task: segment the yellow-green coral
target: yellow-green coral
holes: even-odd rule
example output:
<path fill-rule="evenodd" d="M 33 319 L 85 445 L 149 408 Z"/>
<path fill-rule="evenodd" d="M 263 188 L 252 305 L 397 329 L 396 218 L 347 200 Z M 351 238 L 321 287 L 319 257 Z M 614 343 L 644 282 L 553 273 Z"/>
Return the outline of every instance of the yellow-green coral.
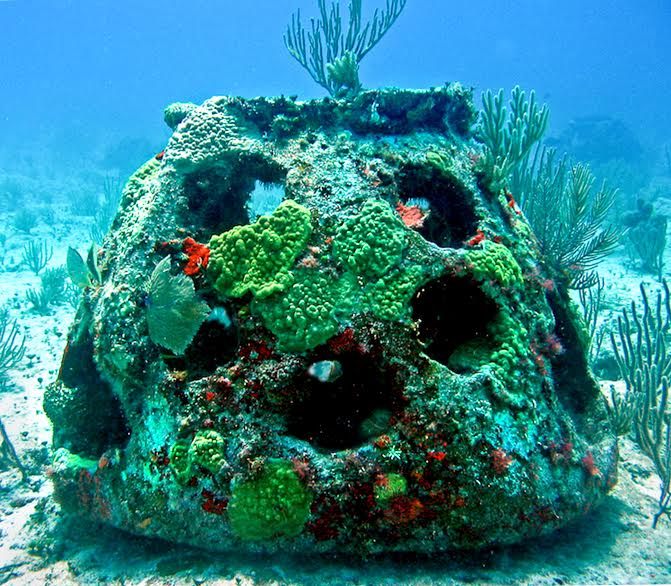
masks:
<path fill-rule="evenodd" d="M 423 277 L 422 271 L 418 266 L 407 270 L 394 269 L 366 287 L 365 296 L 367 304 L 375 315 L 384 320 L 392 320 L 401 318 L 410 311 L 410 300 L 415 291 L 420 284 Z"/>
<path fill-rule="evenodd" d="M 363 206 L 360 212 L 343 223 L 337 231 L 334 243 L 334 250 L 337 257 L 353 272 L 359 275 L 372 276 L 381 276 L 399 262 L 402 253 L 406 245 L 407 231 L 398 217 L 386 202 L 379 200 L 369 200 Z"/>
<path fill-rule="evenodd" d="M 300 533 L 309 517 L 312 495 L 302 483 L 294 470 L 291 462 L 280 459 L 269 459 L 259 477 L 234 484 L 227 511 L 232 530 L 242 540 L 257 540 L 268 539 L 279 536 L 292 537 Z"/>
<path fill-rule="evenodd" d="M 225 439 L 217 432 L 211 429 L 198 431 L 193 440 L 189 448 L 189 460 L 193 463 L 213 473 L 217 473 L 220 469 L 225 460 Z"/>
<path fill-rule="evenodd" d="M 290 277 L 291 283 L 286 291 L 255 302 L 254 308 L 263 318 L 267 328 L 277 336 L 281 348 L 292 351 L 300 351 L 314 347 L 326 341 L 337 332 L 338 325 L 334 315 L 334 310 L 341 296 L 341 288 L 331 277 L 314 269 L 297 270 Z"/>
<path fill-rule="evenodd" d="M 285 289 L 292 281 L 288 270 L 306 245 L 311 229 L 310 211 L 293 201 L 289 200 L 284 202 L 269 216 L 263 216 L 251 225 L 236 227 L 222 234 L 212 237 L 209 244 L 211 252 L 208 269 L 217 291 L 221 296 L 240 297 L 250 292 L 258 298 L 263 298 Z"/>
<path fill-rule="evenodd" d="M 519 284 L 522 280 L 522 273 L 519 265 L 509 250 L 505 245 L 499 243 L 484 241 L 481 249 L 472 250 L 467 253 L 468 260 L 472 263 L 474 278 L 485 280 L 493 280 L 504 286 Z"/>
<path fill-rule="evenodd" d="M 192 476 L 189 455 L 189 443 L 185 441 L 181 440 L 173 445 L 169 454 L 170 466 L 177 480 L 181 484 L 186 484 Z"/>

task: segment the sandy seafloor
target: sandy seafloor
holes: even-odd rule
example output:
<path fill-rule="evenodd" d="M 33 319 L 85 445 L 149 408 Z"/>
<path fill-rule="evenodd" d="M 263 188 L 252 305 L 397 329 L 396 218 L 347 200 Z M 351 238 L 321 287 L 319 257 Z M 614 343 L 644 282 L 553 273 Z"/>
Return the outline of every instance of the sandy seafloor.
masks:
<path fill-rule="evenodd" d="M 338 585 L 495 583 L 500 584 L 671 583 L 671 520 L 662 518 L 656 530 L 651 529 L 652 515 L 656 509 L 659 482 L 648 459 L 627 439 L 621 440 L 619 482 L 602 506 L 578 522 L 545 538 L 503 549 L 445 554 L 431 558 L 399 557 L 361 560 L 305 557 L 254 557 L 213 553 L 132 536 L 90 522 L 60 518 L 45 471 L 49 464 L 51 429 L 42 407 L 42 394 L 47 384 L 55 378 L 74 309 L 68 305 L 58 305 L 50 316 L 39 316 L 30 309 L 25 291 L 40 284 L 37 276 L 17 265 L 23 245 L 31 238 L 47 238 L 56 250 L 49 266 L 63 265 L 68 244 L 85 249 L 91 218 L 77 217 L 62 207 L 51 226 L 42 222 L 27 235 L 8 229 L 12 214 L 0 211 L 0 223 L 8 237 L 1 246 L 3 265 L 0 271 L 0 305 L 8 305 L 12 316 L 18 319 L 27 339 L 27 354 L 20 367 L 11 372 L 11 386 L 0 394 L 0 416 L 31 479 L 25 484 L 15 470 L 0 472 L 0 584 L 114 584 L 123 585 L 260 584 L 299 584 Z M 621 248 L 599 268 L 606 281 L 606 315 L 611 314 L 629 300 L 639 298 L 638 282 L 645 280 L 653 291 L 659 285 L 630 266 Z M 667 246 L 667 267 L 671 267 L 671 252 Z M 667 207 L 671 212 L 671 200 L 659 201 Z"/>

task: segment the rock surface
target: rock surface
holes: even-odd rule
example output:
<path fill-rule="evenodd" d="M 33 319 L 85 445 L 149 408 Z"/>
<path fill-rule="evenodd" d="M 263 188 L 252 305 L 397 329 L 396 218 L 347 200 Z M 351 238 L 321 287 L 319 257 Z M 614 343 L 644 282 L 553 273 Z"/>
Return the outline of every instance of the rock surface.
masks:
<path fill-rule="evenodd" d="M 218 550 L 373 552 L 386 551 L 426 552 L 513 542 L 550 531 L 591 509 L 615 483 L 617 449 L 598 387 L 587 369 L 583 330 L 566 292 L 556 289 L 543 272 L 528 225 L 506 195 L 491 193 L 478 179 L 478 146 L 471 134 L 474 112 L 470 92 L 456 85 L 428 91 L 380 91 L 364 93 L 353 101 L 214 98 L 185 114 L 163 153 L 140 168 L 127 183 L 120 211 L 99 255 L 102 283 L 89 288 L 77 313 L 58 378 L 45 394 L 45 409 L 54 424 L 55 456 L 52 477 L 62 506 L 129 531 Z"/>

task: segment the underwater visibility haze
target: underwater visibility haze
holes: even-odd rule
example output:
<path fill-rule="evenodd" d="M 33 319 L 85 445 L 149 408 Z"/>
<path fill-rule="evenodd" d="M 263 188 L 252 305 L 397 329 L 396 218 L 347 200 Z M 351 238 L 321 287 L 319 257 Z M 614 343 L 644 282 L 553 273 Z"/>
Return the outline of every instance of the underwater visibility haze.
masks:
<path fill-rule="evenodd" d="M 0 584 L 248 584 L 671 583 L 671 303 L 667 217 L 671 212 L 671 9 L 664 0 L 636 2 L 439 2 L 428 0 L 282 0 L 275 2 L 100 2 L 8 0 L 0 3 L 3 125 L 0 167 Z"/>

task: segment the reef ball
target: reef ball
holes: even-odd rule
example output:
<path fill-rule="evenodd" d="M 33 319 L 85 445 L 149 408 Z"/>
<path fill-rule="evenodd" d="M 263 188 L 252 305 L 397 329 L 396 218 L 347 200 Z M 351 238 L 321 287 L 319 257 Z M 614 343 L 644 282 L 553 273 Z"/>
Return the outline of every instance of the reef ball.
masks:
<path fill-rule="evenodd" d="M 59 376 L 45 394 L 45 408 L 54 425 L 56 496 L 65 508 L 132 532 L 217 550 L 325 552 L 433 551 L 507 543 L 543 534 L 588 511 L 615 483 L 616 446 L 599 390 L 587 367 L 585 333 L 568 296 L 545 275 L 526 219 L 501 193 L 492 193 L 477 171 L 482 148 L 471 134 L 475 116 L 471 92 L 455 84 L 427 91 L 375 90 L 348 100 L 243 99 L 217 96 L 196 107 L 182 108 L 166 150 L 140 168 L 127 182 L 118 214 L 97 258 L 101 277 L 87 286 L 73 325 Z"/>

